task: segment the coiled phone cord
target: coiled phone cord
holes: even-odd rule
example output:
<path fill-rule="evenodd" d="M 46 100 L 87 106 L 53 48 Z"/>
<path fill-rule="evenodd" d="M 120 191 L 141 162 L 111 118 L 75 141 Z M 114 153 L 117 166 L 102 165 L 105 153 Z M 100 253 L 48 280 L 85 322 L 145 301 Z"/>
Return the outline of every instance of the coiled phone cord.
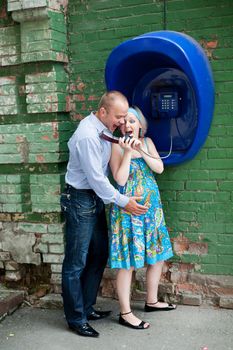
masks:
<path fill-rule="evenodd" d="M 169 157 L 171 155 L 173 143 L 172 136 L 170 138 L 171 142 L 170 143 L 170 148 L 168 154 L 166 156 L 162 156 L 158 158 L 159 157 L 155 157 L 145 151 L 141 148 L 140 147 L 140 151 L 144 153 L 146 155 L 152 158 L 153 159 L 157 159 L 157 160 L 161 159 L 165 159 Z"/>
<path fill-rule="evenodd" d="M 157 160 L 161 159 L 165 159 L 169 157 L 171 155 L 173 143 L 172 136 L 170 136 L 171 141 L 170 144 L 170 148 L 168 154 L 165 156 L 157 158 L 159 157 L 155 157 L 151 155 L 151 154 L 145 151 L 141 148 L 140 147 L 140 151 L 144 153 L 146 155 L 152 158 L 153 159 L 157 159 Z M 106 134 L 103 132 L 101 132 L 99 136 L 103 139 L 110 142 L 115 143 L 119 143 L 119 138 L 111 135 L 111 136 Z M 130 135 L 126 135 L 126 139 L 130 137 Z"/>

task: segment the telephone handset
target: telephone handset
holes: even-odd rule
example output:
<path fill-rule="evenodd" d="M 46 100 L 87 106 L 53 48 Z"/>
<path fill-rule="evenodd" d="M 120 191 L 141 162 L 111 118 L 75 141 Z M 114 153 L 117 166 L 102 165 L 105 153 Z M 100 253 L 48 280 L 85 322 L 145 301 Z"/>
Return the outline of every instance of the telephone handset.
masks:
<path fill-rule="evenodd" d="M 115 137 L 115 136 L 104 133 L 104 131 L 102 131 L 99 136 L 101 137 L 99 138 L 105 139 L 105 140 L 113 143 L 117 143 L 115 144 L 119 143 L 119 137 Z M 125 141 L 129 139 L 127 138 L 132 138 L 131 133 L 125 133 L 124 138 L 125 136 Z"/>
<path fill-rule="evenodd" d="M 114 143 L 119 143 L 119 137 L 115 137 L 115 136 L 104 133 L 104 131 L 102 131 L 99 136 L 103 139 L 109 142 Z M 170 155 L 172 151 L 172 140 L 171 138 L 171 143 L 169 152 L 166 156 L 160 157 L 155 157 L 150 154 L 142 149 L 141 150 L 143 153 L 150 157 L 154 159 L 164 159 L 170 156 Z M 126 141 L 127 139 L 132 137 L 130 133 L 126 133 L 124 136 Z"/>
<path fill-rule="evenodd" d="M 113 143 L 119 143 L 119 137 L 118 137 L 111 135 L 107 134 L 103 131 L 99 134 L 100 138 Z M 130 133 L 126 132 L 124 136 L 125 140 L 125 141 L 132 137 Z"/>

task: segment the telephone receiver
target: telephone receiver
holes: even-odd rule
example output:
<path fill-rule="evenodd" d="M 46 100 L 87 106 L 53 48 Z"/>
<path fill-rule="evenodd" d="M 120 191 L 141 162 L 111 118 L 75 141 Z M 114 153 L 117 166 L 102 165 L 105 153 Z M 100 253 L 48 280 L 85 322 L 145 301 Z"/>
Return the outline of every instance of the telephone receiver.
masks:
<path fill-rule="evenodd" d="M 112 143 L 117 143 L 115 144 L 119 143 L 119 137 L 116 137 L 112 135 L 105 133 L 103 132 L 105 131 L 102 131 L 99 136 L 103 139 Z M 132 138 L 131 133 L 127 133 L 127 131 L 124 136 L 126 142 L 129 138 Z"/>

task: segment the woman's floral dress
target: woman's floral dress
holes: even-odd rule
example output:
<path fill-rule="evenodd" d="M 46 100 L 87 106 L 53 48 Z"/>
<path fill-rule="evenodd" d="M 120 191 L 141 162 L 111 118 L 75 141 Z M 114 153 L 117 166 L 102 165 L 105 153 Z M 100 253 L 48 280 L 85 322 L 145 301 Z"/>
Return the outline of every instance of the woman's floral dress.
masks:
<path fill-rule="evenodd" d="M 131 267 L 140 268 L 147 264 L 154 264 L 159 261 L 168 259 L 173 256 L 172 248 L 168 232 L 166 227 L 159 190 L 153 172 L 146 163 L 143 158 L 136 158 L 131 160 L 129 177 L 125 186 L 119 186 L 119 191 L 128 196 L 141 196 L 142 200 L 139 203 L 147 205 L 149 208 L 145 214 L 138 216 L 132 215 L 119 206 L 113 204 L 110 210 L 110 249 L 109 266 L 112 268 L 123 268 L 128 269 Z"/>

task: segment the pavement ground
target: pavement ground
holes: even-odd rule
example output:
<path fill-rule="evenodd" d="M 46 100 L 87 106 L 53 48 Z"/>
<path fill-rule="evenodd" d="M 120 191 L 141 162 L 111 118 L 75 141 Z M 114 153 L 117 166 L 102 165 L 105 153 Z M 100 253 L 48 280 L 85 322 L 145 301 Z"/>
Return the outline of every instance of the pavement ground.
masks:
<path fill-rule="evenodd" d="M 144 320 L 150 322 L 150 328 L 146 330 L 136 330 L 124 327 L 118 324 L 118 304 L 116 300 L 99 298 L 96 308 L 104 310 L 111 309 L 112 313 L 110 317 L 97 321 L 90 321 L 90 323 L 100 334 L 100 338 L 88 338 L 79 336 L 68 330 L 62 309 L 51 310 L 34 308 L 23 304 L 20 308 L 10 315 L 4 318 L 0 323 L 0 350 L 101 350 L 119 350 L 123 349 L 132 350 L 153 350 L 157 349 L 162 350 L 233 350 L 233 311 L 231 310 L 216 308 L 212 306 L 189 306 L 179 305 L 175 311 L 146 313 L 143 310 L 143 302 L 134 302 L 132 308 L 137 316 Z"/>

